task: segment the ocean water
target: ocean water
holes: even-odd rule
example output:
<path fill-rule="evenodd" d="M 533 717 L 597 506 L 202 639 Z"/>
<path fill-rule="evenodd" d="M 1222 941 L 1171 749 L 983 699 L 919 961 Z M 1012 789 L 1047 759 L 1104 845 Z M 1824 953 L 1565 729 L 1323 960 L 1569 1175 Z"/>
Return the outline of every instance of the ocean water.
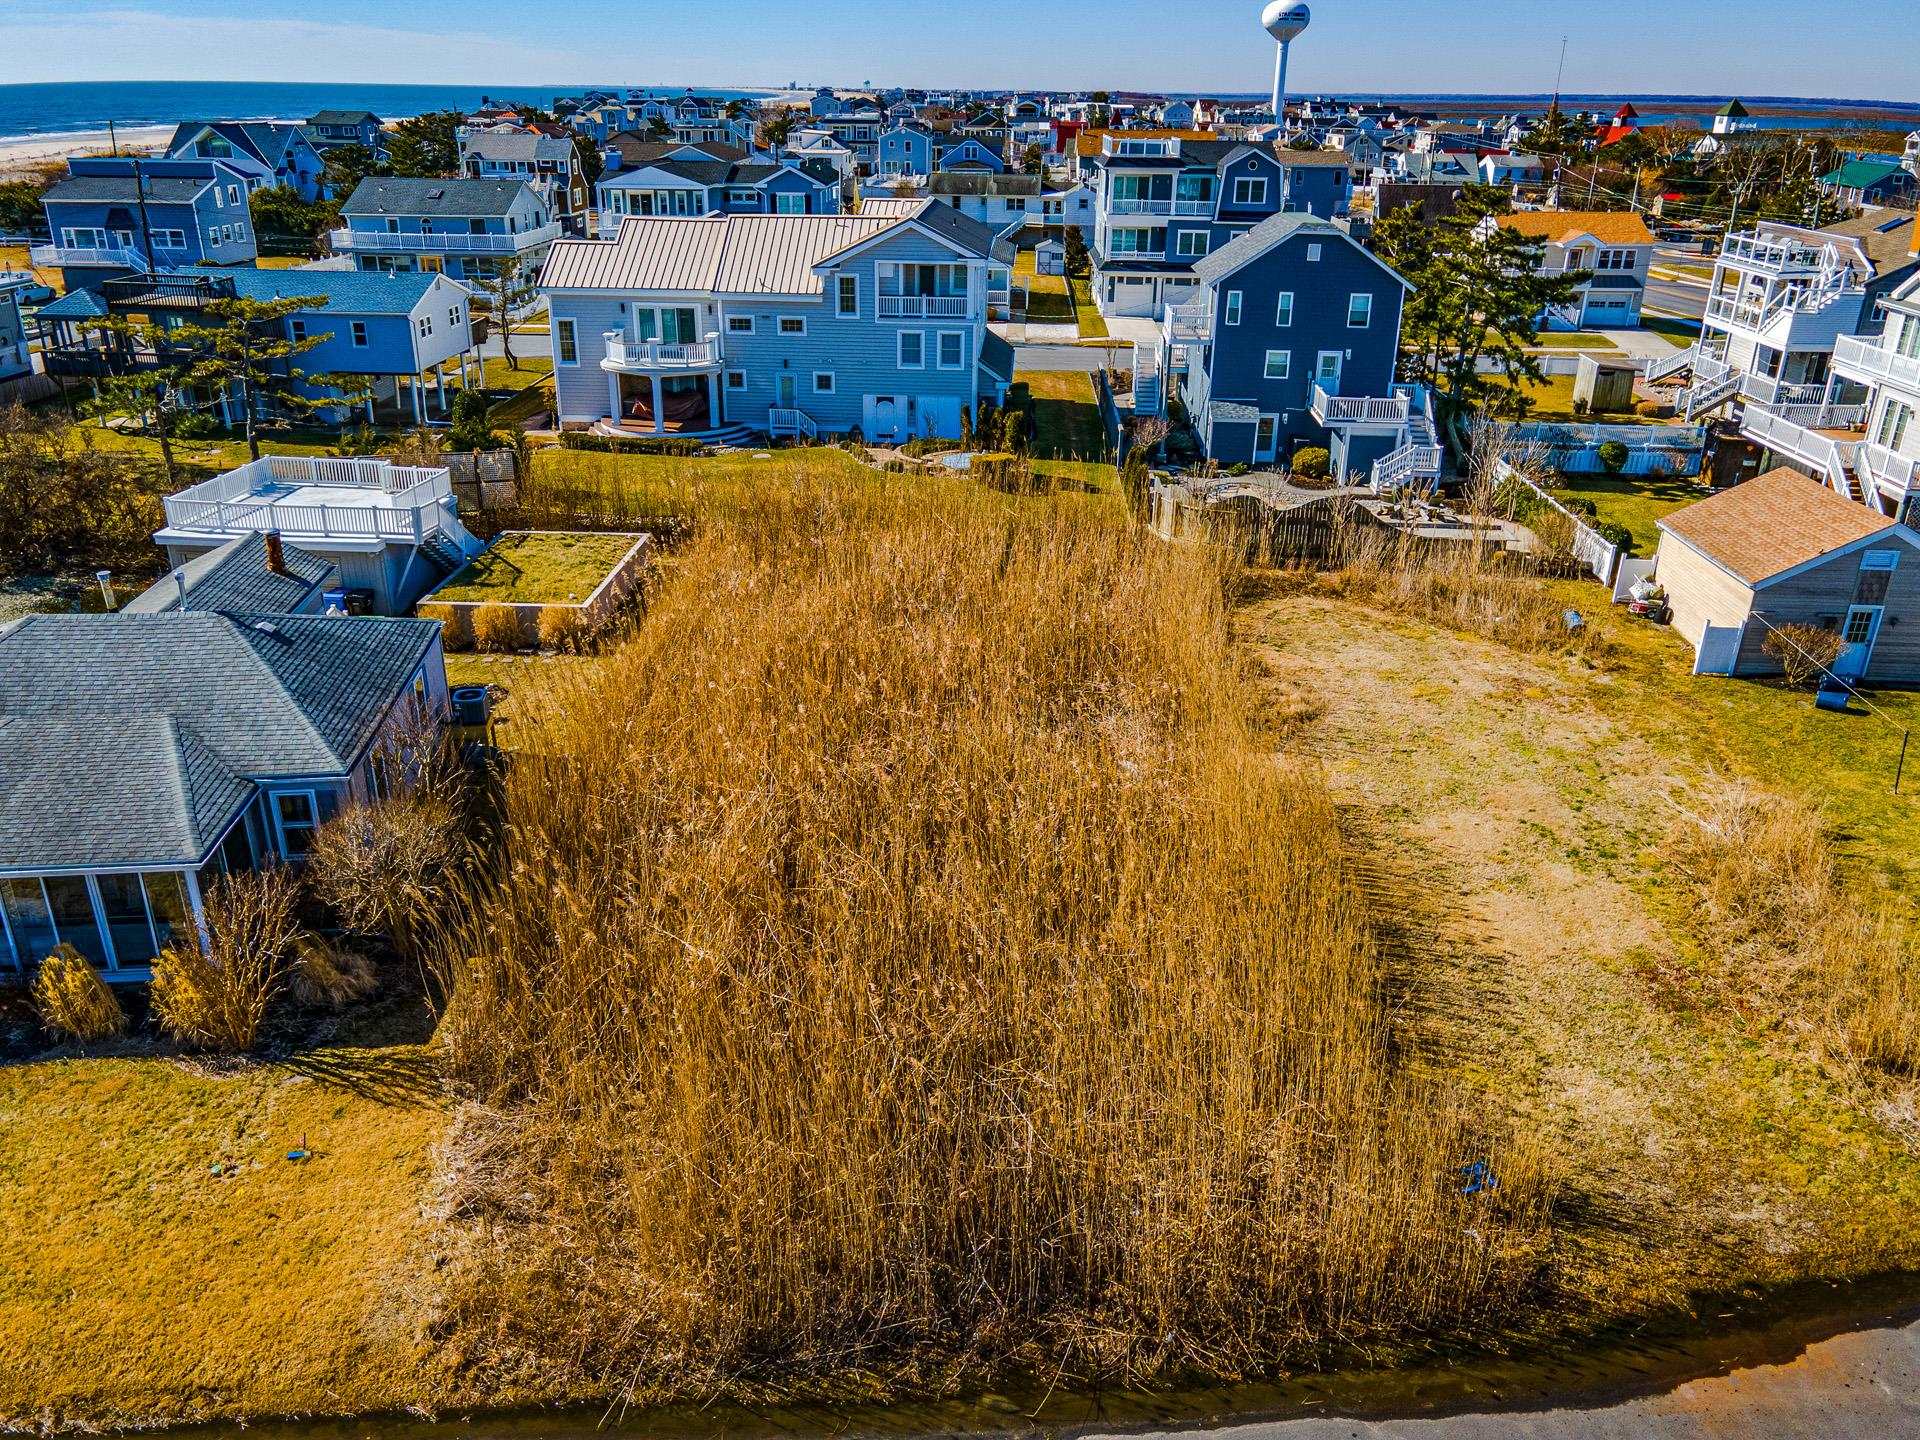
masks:
<path fill-rule="evenodd" d="M 484 97 L 549 107 L 557 95 L 582 93 L 589 88 L 624 89 L 628 87 L 582 85 L 566 87 L 216 82 L 86 82 L 0 85 L 0 139 L 99 130 L 111 123 L 128 127 L 213 119 L 302 119 L 322 109 L 367 109 L 388 120 L 441 110 L 475 108 Z M 695 93 L 724 99 L 747 98 L 764 92 L 706 90 L 695 87 Z M 681 93 L 685 86 L 661 86 L 649 88 L 666 93 Z"/>

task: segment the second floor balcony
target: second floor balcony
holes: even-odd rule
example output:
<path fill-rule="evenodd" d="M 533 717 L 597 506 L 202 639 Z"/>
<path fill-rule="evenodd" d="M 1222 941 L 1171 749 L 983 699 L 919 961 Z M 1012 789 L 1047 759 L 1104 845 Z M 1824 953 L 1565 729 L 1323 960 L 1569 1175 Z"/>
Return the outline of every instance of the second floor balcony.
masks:
<path fill-rule="evenodd" d="M 603 369 L 621 372 L 640 373 L 663 371 L 693 371 L 718 367 L 723 357 L 719 334 L 710 334 L 700 341 L 682 342 L 635 338 L 620 330 L 604 331 L 605 356 L 601 363 Z"/>
<path fill-rule="evenodd" d="M 1869 386 L 1891 386 L 1912 395 L 1920 396 L 1920 356 L 1909 356 L 1896 351 L 1884 336 L 1842 336 L 1836 342 L 1833 354 L 1833 369 L 1844 377 Z"/>
<path fill-rule="evenodd" d="M 85 267 L 120 268 L 139 271 L 182 268 L 196 264 L 200 258 L 196 252 L 183 248 L 153 247 L 150 259 L 140 246 L 73 246 L 57 244 L 40 244 L 29 247 L 30 264 L 52 268 Z"/>
<path fill-rule="evenodd" d="M 881 295 L 877 297 L 878 314 L 881 319 L 964 319 L 969 315 L 971 306 L 970 296 L 966 294 L 934 295 Z"/>
<path fill-rule="evenodd" d="M 1140 216 L 1206 218 L 1214 215 L 1217 202 L 1212 198 L 1155 198 L 1115 197 L 1107 201 L 1107 212 L 1114 216 Z"/>
<path fill-rule="evenodd" d="M 425 255 L 469 254 L 474 255 L 513 255 L 557 240 L 562 235 L 562 226 L 555 222 L 514 233 L 498 232 L 404 232 L 343 228 L 329 232 L 328 239 L 335 254 Z"/>
<path fill-rule="evenodd" d="M 1400 426 L 1406 423 L 1411 412 L 1410 396 L 1403 392 L 1387 396 L 1339 396 L 1330 394 L 1322 385 L 1316 383 L 1312 390 L 1311 412 L 1316 422 L 1328 426 Z"/>

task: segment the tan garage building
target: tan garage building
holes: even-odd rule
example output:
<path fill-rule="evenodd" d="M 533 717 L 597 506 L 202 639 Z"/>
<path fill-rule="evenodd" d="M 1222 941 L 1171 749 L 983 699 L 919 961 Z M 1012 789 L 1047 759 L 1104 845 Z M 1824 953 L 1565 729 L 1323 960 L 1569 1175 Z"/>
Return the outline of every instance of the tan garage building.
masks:
<path fill-rule="evenodd" d="M 1791 624 L 1813 625 L 1840 632 L 1847 642 L 1835 671 L 1864 685 L 1920 683 L 1920 533 L 1794 470 L 1781 468 L 1673 512 L 1658 523 L 1662 532 L 1655 572 L 1672 608 L 1674 628 L 1695 647 L 1696 673 L 1745 676 L 1777 673 L 1781 667 L 1762 650 L 1770 629 Z"/>

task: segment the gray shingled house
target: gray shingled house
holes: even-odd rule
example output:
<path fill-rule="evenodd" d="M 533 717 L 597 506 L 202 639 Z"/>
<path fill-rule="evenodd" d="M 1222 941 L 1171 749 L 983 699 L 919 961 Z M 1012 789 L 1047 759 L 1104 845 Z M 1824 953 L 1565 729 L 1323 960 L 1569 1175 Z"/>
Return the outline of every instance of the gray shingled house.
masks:
<path fill-rule="evenodd" d="M 204 580 L 181 612 L 29 616 L 0 633 L 0 968 L 30 968 L 61 942 L 74 945 L 114 981 L 146 980 L 151 959 L 200 912 L 203 885 L 219 874 L 300 857 L 315 829 L 349 800 L 373 798 L 382 786 L 379 758 L 418 705 L 433 717 L 445 714 L 447 692 L 439 626 L 431 621 L 196 609 L 193 596 L 215 593 Z"/>

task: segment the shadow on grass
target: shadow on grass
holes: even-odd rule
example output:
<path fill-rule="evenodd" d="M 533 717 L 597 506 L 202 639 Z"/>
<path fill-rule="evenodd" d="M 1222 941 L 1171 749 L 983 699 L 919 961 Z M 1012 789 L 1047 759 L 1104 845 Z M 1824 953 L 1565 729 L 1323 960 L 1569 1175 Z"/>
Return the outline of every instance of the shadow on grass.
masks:
<path fill-rule="evenodd" d="M 331 1049 L 290 1055 L 274 1062 L 274 1068 L 375 1103 L 392 1106 L 419 1107 L 438 1105 L 446 1095 L 439 1057 L 425 1045 L 387 1049 Z"/>

